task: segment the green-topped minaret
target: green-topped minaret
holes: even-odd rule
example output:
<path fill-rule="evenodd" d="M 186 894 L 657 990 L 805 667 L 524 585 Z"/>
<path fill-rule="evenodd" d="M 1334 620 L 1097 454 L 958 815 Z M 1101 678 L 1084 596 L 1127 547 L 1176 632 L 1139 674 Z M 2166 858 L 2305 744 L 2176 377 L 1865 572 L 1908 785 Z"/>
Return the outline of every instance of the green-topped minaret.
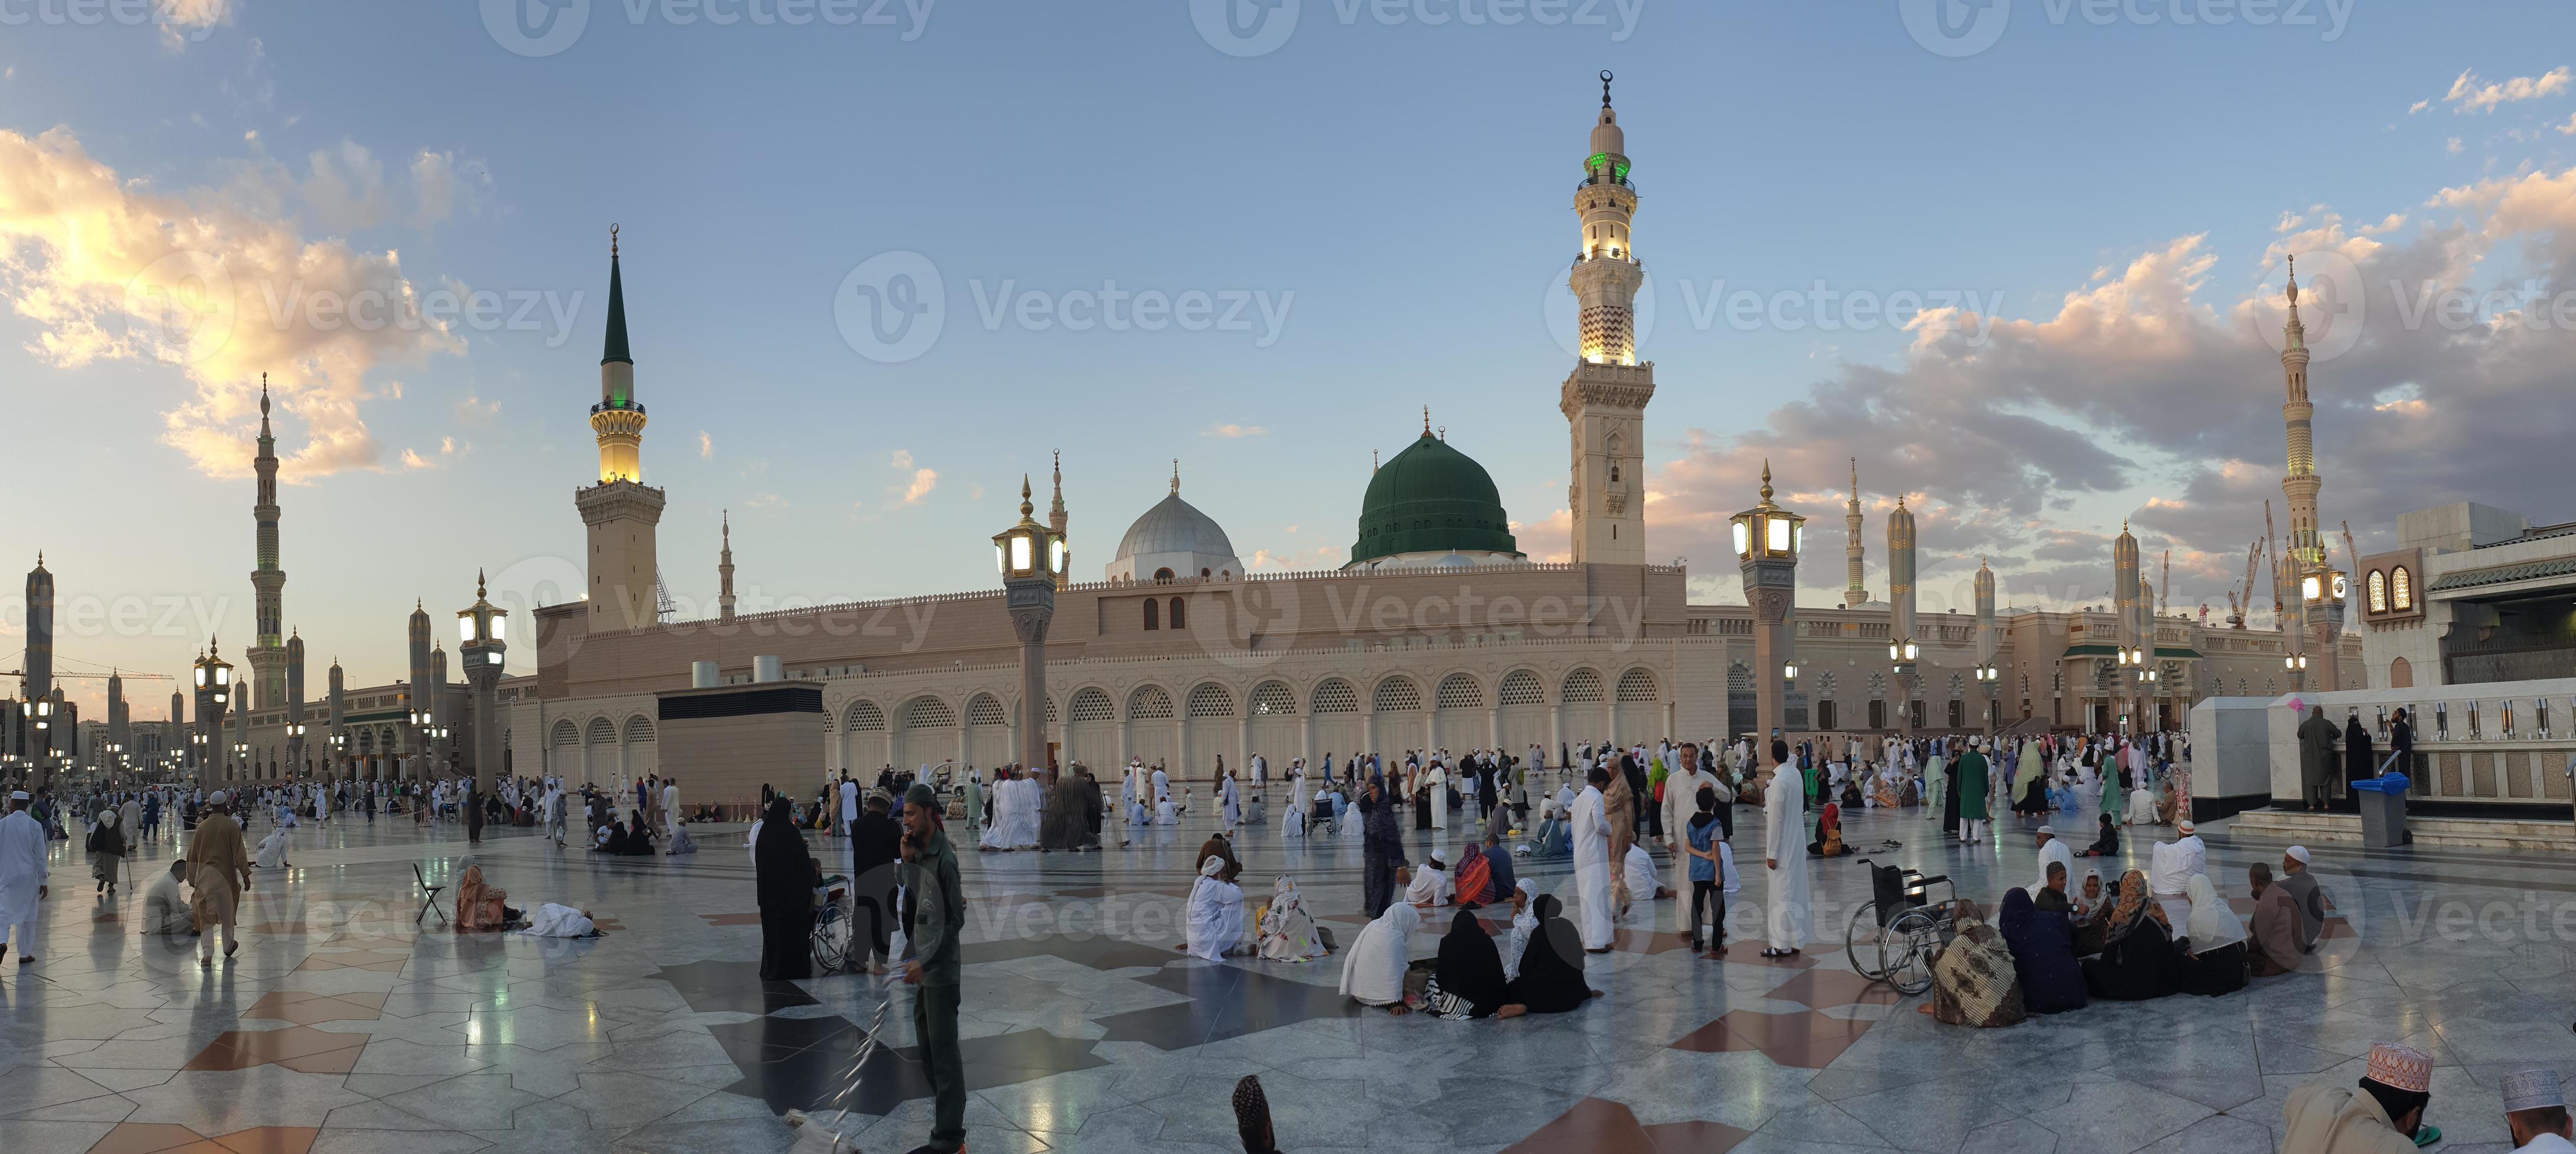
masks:
<path fill-rule="evenodd" d="M 659 618 L 658 573 L 655 532 L 664 504 L 663 491 L 641 484 L 640 442 L 647 420 L 645 408 L 635 400 L 616 226 L 612 225 L 610 285 L 600 374 L 601 397 L 588 413 L 599 451 L 598 485 L 577 490 L 576 503 L 589 530 L 590 579 L 586 590 L 592 629 L 634 628 L 652 624 Z"/>

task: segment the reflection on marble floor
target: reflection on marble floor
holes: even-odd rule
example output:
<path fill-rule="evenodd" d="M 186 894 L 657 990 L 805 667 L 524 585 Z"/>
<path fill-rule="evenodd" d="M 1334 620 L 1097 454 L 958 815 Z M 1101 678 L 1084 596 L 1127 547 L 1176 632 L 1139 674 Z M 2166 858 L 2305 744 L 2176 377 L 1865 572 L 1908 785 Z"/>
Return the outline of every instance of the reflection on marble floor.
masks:
<path fill-rule="evenodd" d="M 2319 873 L 2346 916 L 2311 972 L 2262 982 L 2234 997 L 2107 1005 L 1992 1032 L 1941 1026 L 1851 973 L 1837 946 L 1867 876 L 1850 860 L 1812 865 L 1821 940 L 1795 964 L 1703 960 L 1680 947 L 1673 901 L 1640 908 L 1590 974 L 1608 996 L 1573 1014 L 1471 1024 L 1358 1012 L 1336 994 L 1340 963 L 1196 962 L 1173 950 L 1200 828 L 1184 826 L 1104 854 L 963 854 L 972 901 L 963 1025 L 974 1150 L 1212 1151 L 1239 1148 L 1227 1099 L 1238 1076 L 1261 1074 L 1286 1148 L 1803 1152 L 1871 1150 L 2250 1151 L 2273 1148 L 2285 1095 L 2304 1080 L 2352 1080 L 2372 1040 L 2404 1041 L 2437 1057 L 2433 1118 L 2455 1151 L 2504 1150 L 2495 1083 L 2514 1067 L 2542 1062 L 2576 1078 L 2568 956 L 2576 940 L 2576 862 L 2507 854 L 2316 847 Z M 793 1139 L 780 1113 L 829 1103 L 877 1006 L 894 998 L 854 1099 L 865 1150 L 906 1150 L 927 1133 L 927 1103 L 900 984 L 859 975 L 763 984 L 751 880 L 737 831 L 712 826 L 692 858 L 598 860 L 526 837 L 496 837 L 477 856 L 514 905 L 550 900 L 592 909 L 613 931 L 596 942 L 465 936 L 419 921 L 412 862 L 440 883 L 465 847 L 456 828 L 360 822 L 297 832 L 293 872 L 261 874 L 241 919 L 245 944 L 231 963 L 201 971 L 188 944 L 136 938 L 139 900 L 92 901 L 85 863 L 58 844 L 40 963 L 0 969 L 0 1150 L 151 1152 L 779 1151 Z M 1989 899 L 2035 870 L 2029 835 L 2009 827 L 1975 850 L 1938 840 L 1918 814 L 1852 817 L 1847 836 L 1907 843 L 1887 857 L 1959 879 L 1962 895 Z M 1359 902 L 1357 839 L 1281 839 L 1277 827 L 1251 827 L 1238 845 L 1254 895 L 1285 871 L 1347 942 Z M 2210 868 L 2231 895 L 2279 845 L 2239 843 L 2213 822 Z M 1758 932 L 1764 879 L 1755 867 L 1729 906 L 1732 939 Z M 167 837 L 133 862 L 146 878 L 173 854 Z M 1564 865 L 1523 870 L 1570 897 Z M 1416 854 L 1463 845 L 1449 834 L 1422 834 Z M 1758 868 L 1758 830 L 1747 825 L 1737 853 Z"/>

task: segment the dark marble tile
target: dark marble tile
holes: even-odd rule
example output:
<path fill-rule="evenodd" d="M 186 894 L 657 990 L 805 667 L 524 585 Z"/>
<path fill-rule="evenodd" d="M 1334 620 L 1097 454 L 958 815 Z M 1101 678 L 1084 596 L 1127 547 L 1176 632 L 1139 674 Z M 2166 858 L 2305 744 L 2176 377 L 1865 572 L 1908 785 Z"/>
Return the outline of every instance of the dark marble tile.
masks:
<path fill-rule="evenodd" d="M 647 977 L 669 982 L 696 1012 L 746 1012 L 766 1014 L 789 1008 L 819 1004 L 818 1000 L 790 981 L 765 982 L 760 979 L 758 962 L 707 960 L 663 967 Z"/>
<path fill-rule="evenodd" d="M 1176 951 L 1115 939 L 1095 936 L 1087 939 L 1060 938 L 1020 939 L 964 944 L 962 960 L 967 963 L 1008 961 L 1031 957 L 1054 957 L 1103 971 L 1139 967 L 1160 967 L 1184 957 Z"/>
<path fill-rule="evenodd" d="M 1167 968 L 1139 980 L 1189 997 L 1191 1001 L 1108 1015 L 1096 1020 L 1107 1030 L 1106 1040 L 1143 1042 L 1164 1050 L 1176 1050 L 1321 1018 L 1356 1017 L 1361 1008 L 1334 989 L 1222 964 Z"/>

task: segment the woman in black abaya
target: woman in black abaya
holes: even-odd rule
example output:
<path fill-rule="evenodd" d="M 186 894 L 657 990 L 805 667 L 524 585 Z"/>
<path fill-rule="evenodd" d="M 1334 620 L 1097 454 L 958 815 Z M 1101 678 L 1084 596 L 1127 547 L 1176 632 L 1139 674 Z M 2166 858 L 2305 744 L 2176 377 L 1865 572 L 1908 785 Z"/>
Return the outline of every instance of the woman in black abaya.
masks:
<path fill-rule="evenodd" d="M 1507 984 L 1504 1002 L 1523 1006 L 1529 1013 L 1560 1013 L 1575 1009 L 1600 993 L 1589 988 L 1583 972 L 1583 952 L 1578 931 L 1563 915 L 1561 902 L 1553 894 L 1540 894 L 1531 907 L 1540 924 L 1523 953 L 1519 976 Z"/>
<path fill-rule="evenodd" d="M 759 977 L 766 981 L 812 977 L 810 940 L 814 914 L 813 907 L 814 867 L 804 840 L 795 827 L 790 805 L 782 798 L 772 800 L 755 845 L 756 886 L 763 941 Z"/>

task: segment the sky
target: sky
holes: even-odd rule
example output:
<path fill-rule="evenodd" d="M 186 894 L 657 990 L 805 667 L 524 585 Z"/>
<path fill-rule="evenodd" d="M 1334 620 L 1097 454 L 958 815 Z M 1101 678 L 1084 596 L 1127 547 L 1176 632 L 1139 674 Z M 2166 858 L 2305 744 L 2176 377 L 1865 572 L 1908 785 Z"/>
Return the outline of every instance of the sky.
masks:
<path fill-rule="evenodd" d="M 1556 393 L 1572 362 L 1564 276 L 1579 234 L 1570 203 L 1607 68 L 1642 196 L 1634 234 L 1654 304 L 1640 347 L 1658 371 L 1647 436 L 1649 556 L 1689 560 L 1695 600 L 1740 601 L 1723 518 L 1753 503 L 1761 465 L 1812 523 L 1801 603 L 1840 604 L 1846 461 L 1858 457 L 1873 595 L 1884 594 L 1884 514 L 1902 494 L 1920 516 L 1926 611 L 1957 605 L 1983 557 L 2012 605 L 2067 609 L 2108 599 L 2110 539 L 2128 520 L 2176 611 L 2222 614 L 2282 473 L 2280 298 L 2285 256 L 2301 262 L 2326 526 L 2384 548 L 2399 512 L 2464 499 L 2564 521 L 2576 280 L 2576 11 L 2562 4 L 2400 5 L 2318 0 L 1916 0 L 1854 5 L 1723 5 L 1651 0 L 1222 0 L 1069 4 L 904 0 L 545 0 L 290 6 L 268 0 L 6 0 L 0 24 L 0 457 L 18 480 L 0 560 L 45 558 L 58 583 L 58 669 L 181 672 L 210 633 L 235 660 L 251 631 L 252 445 L 261 373 L 279 406 L 286 619 L 308 641 L 313 685 L 336 656 L 356 686 L 396 677 L 414 601 L 443 621 L 472 601 L 478 569 L 515 609 L 581 583 L 576 487 L 589 482 L 610 225 L 619 226 L 648 483 L 667 488 L 660 565 L 684 616 L 712 612 L 719 516 L 729 515 L 745 610 L 990 586 L 988 537 L 1015 520 L 1016 483 L 1062 453 L 1077 576 L 1091 578 L 1173 472 L 1257 572 L 1344 562 L 1373 452 L 1399 451 L 1430 419 L 1491 472 L 1531 557 L 1564 558 L 1567 442 Z M 0 597 L 0 668 L 24 645 L 16 583 Z M 140 682 L 137 716 L 159 716 L 168 685 Z"/>

